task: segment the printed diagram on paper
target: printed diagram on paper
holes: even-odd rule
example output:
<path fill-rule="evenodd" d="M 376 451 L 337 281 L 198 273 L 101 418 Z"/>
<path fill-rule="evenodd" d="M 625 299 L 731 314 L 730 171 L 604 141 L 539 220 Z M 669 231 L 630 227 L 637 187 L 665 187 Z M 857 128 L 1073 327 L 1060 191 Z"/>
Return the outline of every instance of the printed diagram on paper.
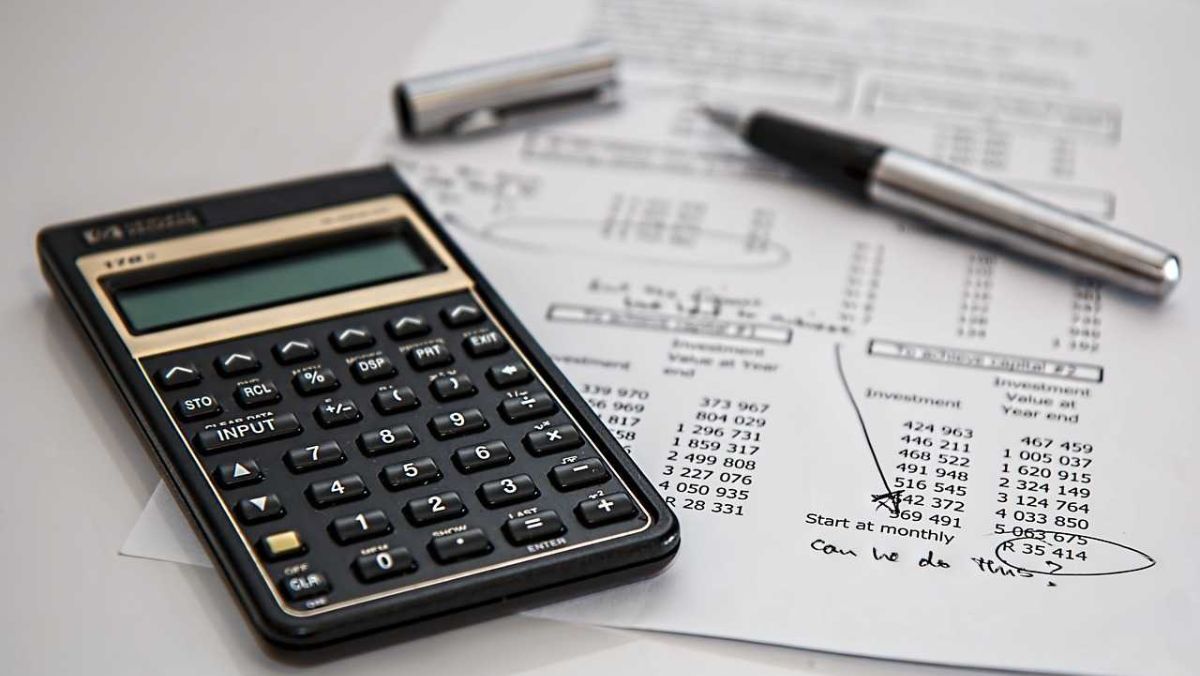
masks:
<path fill-rule="evenodd" d="M 1094 217 L 1137 217 L 1118 196 L 1139 170 L 1124 152 L 1126 82 L 1094 75 L 1110 56 L 1093 36 L 982 26 L 961 9 L 934 7 L 948 16 L 918 19 L 840 3 L 746 4 L 617 1 L 600 4 L 587 33 L 612 39 L 623 55 L 625 102 L 620 112 L 462 142 L 407 146 L 391 140 L 371 150 L 384 151 L 441 215 L 672 504 L 682 519 L 685 546 L 673 570 L 654 581 L 546 610 L 551 616 L 902 658 L 1017 668 L 1138 672 L 1149 660 L 1171 669 L 1197 658 L 1176 624 L 1197 608 L 1167 601 L 1190 556 L 1168 531 L 1186 526 L 1187 485 L 1161 468 L 1186 462 L 1163 430 L 1171 424 L 1157 399 L 1192 395 L 1163 391 L 1152 350 L 1182 340 L 1183 306 L 1157 310 L 1094 285 L 1022 263 L 811 189 L 789 170 L 752 154 L 693 112 L 699 100 L 761 104 L 863 132 L 1004 181 Z"/>

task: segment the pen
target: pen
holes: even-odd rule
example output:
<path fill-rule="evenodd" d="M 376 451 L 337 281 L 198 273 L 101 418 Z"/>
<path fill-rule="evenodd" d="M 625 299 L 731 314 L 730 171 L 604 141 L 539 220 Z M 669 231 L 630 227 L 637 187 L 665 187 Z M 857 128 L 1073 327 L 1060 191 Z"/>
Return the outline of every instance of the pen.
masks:
<path fill-rule="evenodd" d="M 1148 296 L 1163 298 L 1179 283 L 1181 272 L 1179 257 L 1163 248 L 1088 217 L 1076 214 L 999 184 L 918 155 L 763 110 L 745 114 L 735 109 L 705 105 L 700 110 L 717 125 L 735 132 L 750 145 L 842 191 L 931 222 L 939 226 L 1093 278 L 1100 279 Z"/>

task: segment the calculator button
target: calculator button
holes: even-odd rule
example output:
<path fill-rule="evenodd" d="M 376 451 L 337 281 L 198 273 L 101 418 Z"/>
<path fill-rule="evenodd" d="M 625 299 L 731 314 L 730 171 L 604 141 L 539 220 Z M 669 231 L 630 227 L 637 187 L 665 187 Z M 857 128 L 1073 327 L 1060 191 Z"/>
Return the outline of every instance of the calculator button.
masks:
<path fill-rule="evenodd" d="M 214 361 L 214 366 L 220 375 L 228 377 L 255 372 L 261 368 L 261 363 L 252 351 L 239 351 L 218 356 Z"/>
<path fill-rule="evenodd" d="M 471 473 L 505 465 L 514 461 L 514 456 L 503 441 L 496 440 L 473 446 L 465 447 L 455 450 L 452 456 L 454 463 L 462 473 Z"/>
<path fill-rule="evenodd" d="M 428 484 L 438 481 L 442 478 L 442 473 L 432 458 L 428 457 L 420 457 L 407 462 L 392 464 L 384 467 L 380 473 L 380 478 L 386 487 L 392 490 L 400 490 Z"/>
<path fill-rule="evenodd" d="M 512 386 L 523 384 L 531 380 L 532 376 L 528 368 L 523 363 L 515 362 L 490 367 L 487 372 L 487 377 L 494 387 L 501 389 Z"/>
<path fill-rule="evenodd" d="M 547 510 L 528 516 L 510 519 L 503 525 L 503 530 L 508 540 L 515 545 L 519 545 L 542 541 L 562 534 L 567 530 L 558 515 L 553 511 Z"/>
<path fill-rule="evenodd" d="M 280 414 L 269 417 L 248 420 L 218 428 L 202 430 L 193 437 L 193 444 L 206 454 L 254 444 L 298 434 L 303 430 L 295 415 L 291 414 Z"/>
<path fill-rule="evenodd" d="M 436 437 L 443 440 L 485 430 L 490 426 L 480 410 L 472 408 L 436 416 L 430 420 L 429 427 Z"/>
<path fill-rule="evenodd" d="M 320 425 L 325 428 L 330 428 L 350 424 L 359 420 L 362 416 L 355 403 L 351 399 L 344 398 L 340 399 L 327 399 L 314 409 L 314 416 Z"/>
<path fill-rule="evenodd" d="M 491 552 L 493 547 L 482 530 L 478 528 L 473 528 L 458 533 L 436 537 L 431 540 L 429 548 L 435 559 L 440 563 L 444 564 L 463 559 L 481 556 Z"/>
<path fill-rule="evenodd" d="M 372 398 L 372 402 L 377 411 L 384 415 L 388 415 L 417 408 L 421 404 L 410 387 L 404 386 L 378 391 Z"/>
<path fill-rule="evenodd" d="M 215 397 L 209 394 L 204 394 L 178 400 L 174 403 L 174 408 L 179 418 L 186 420 L 194 420 L 214 416 L 222 412 L 222 408 Z"/>
<path fill-rule="evenodd" d="M 159 370 L 155 376 L 160 386 L 166 389 L 174 389 L 194 384 L 200 382 L 202 378 L 200 372 L 194 364 L 189 363 L 165 367 Z"/>
<path fill-rule="evenodd" d="M 530 500 L 540 496 L 540 493 L 531 477 L 526 474 L 521 474 L 493 481 L 486 482 L 479 487 L 477 494 L 483 504 L 489 508 L 496 508 Z"/>
<path fill-rule="evenodd" d="M 332 370 L 328 368 L 320 368 L 318 369 L 306 370 L 296 374 L 293 378 L 293 386 L 300 395 L 310 395 L 322 393 L 337 389 L 341 385 Z"/>
<path fill-rule="evenodd" d="M 284 455 L 284 460 L 290 471 L 294 473 L 301 473 L 325 467 L 339 465 L 346 461 L 346 457 L 339 445 L 336 441 L 326 441 L 320 443 L 290 450 Z"/>
<path fill-rule="evenodd" d="M 327 594 L 331 591 L 331 586 L 326 576 L 319 572 L 312 571 L 287 577 L 280 580 L 279 585 L 285 596 L 291 603 Z"/>
<path fill-rule="evenodd" d="M 402 546 L 391 549 L 357 557 L 352 565 L 355 574 L 361 582 L 368 583 L 416 571 L 417 563 L 409 551 Z"/>
<path fill-rule="evenodd" d="M 235 505 L 235 510 L 240 521 L 246 524 L 253 524 L 282 517 L 285 511 L 278 497 L 274 494 L 270 494 L 241 500 Z"/>
<path fill-rule="evenodd" d="M 369 492 L 361 477 L 355 473 L 334 479 L 315 482 L 308 487 L 307 493 L 310 500 L 317 508 L 325 507 L 351 501 L 365 497 Z"/>
<path fill-rule="evenodd" d="M 214 473 L 217 482 L 223 488 L 229 489 L 259 483 L 264 477 L 259 465 L 254 459 L 219 465 Z"/>
<path fill-rule="evenodd" d="M 430 383 L 430 388 L 436 398 L 442 401 L 447 401 L 472 396 L 477 393 L 476 387 L 466 374 L 452 375 L 438 377 Z"/>
<path fill-rule="evenodd" d="M 372 346 L 375 342 L 374 336 L 364 327 L 350 327 L 344 329 L 336 330 L 330 334 L 329 339 L 334 348 L 340 352 L 345 352 Z"/>
<path fill-rule="evenodd" d="M 248 409 L 276 403 L 282 399 L 282 395 L 273 381 L 263 380 L 239 385 L 234 392 L 235 399 L 242 408 Z"/>
<path fill-rule="evenodd" d="M 549 415 L 557 411 L 557 406 L 554 400 L 545 392 L 536 392 L 506 399 L 499 405 L 499 410 L 503 418 L 510 423 L 515 423 Z"/>
<path fill-rule="evenodd" d="M 318 352 L 312 341 L 305 339 L 293 339 L 275 345 L 272 350 L 277 361 L 282 364 L 292 364 L 315 358 Z"/>
<path fill-rule="evenodd" d="M 272 561 L 291 557 L 304 553 L 307 548 L 297 532 L 293 530 L 288 530 L 266 536 L 259 540 L 259 548 L 264 557 Z"/>
<path fill-rule="evenodd" d="M 354 377 L 359 383 L 367 383 L 386 379 L 396 375 L 397 371 L 390 359 L 382 355 L 360 358 L 352 363 L 351 370 Z"/>
<path fill-rule="evenodd" d="M 405 424 L 398 425 L 374 431 L 363 432 L 357 439 L 357 443 L 361 451 L 368 456 L 373 456 L 414 447 L 418 444 L 418 439 L 409 425 Z"/>
<path fill-rule="evenodd" d="M 579 503 L 575 509 L 576 514 L 581 522 L 587 527 L 596 527 L 629 519 L 637 513 L 636 508 L 630 498 L 623 493 L 616 493 L 595 499 L 586 500 Z"/>
<path fill-rule="evenodd" d="M 482 311 L 476 306 L 472 304 L 460 304 L 450 307 L 443 308 L 440 313 L 442 319 L 445 324 L 451 328 L 455 328 L 472 325 L 482 321 L 484 317 Z"/>
<path fill-rule="evenodd" d="M 395 339 L 400 340 L 422 336 L 430 333 L 431 329 L 427 322 L 422 317 L 416 316 L 404 316 L 389 321 L 387 324 L 388 333 Z"/>
<path fill-rule="evenodd" d="M 463 341 L 463 347 L 467 354 L 475 358 L 479 358 L 503 353 L 508 350 L 508 343 L 495 329 L 486 332 L 472 335 L 465 337 Z"/>
<path fill-rule="evenodd" d="M 467 509 L 457 492 L 448 491 L 408 501 L 403 510 L 406 516 L 413 525 L 419 526 L 455 518 L 467 513 Z"/>
<path fill-rule="evenodd" d="M 568 491 L 605 482 L 611 477 L 600 460 L 596 458 L 590 458 L 584 460 L 554 467 L 550 473 L 550 478 L 553 484 L 561 491 Z"/>
<path fill-rule="evenodd" d="M 414 369 L 425 370 L 454 363 L 453 357 L 443 343 L 432 343 L 410 349 L 407 353 L 407 358 Z"/>
<path fill-rule="evenodd" d="M 542 430 L 537 430 L 530 432 L 524 436 L 523 443 L 529 452 L 536 456 L 573 449 L 582 445 L 583 441 L 575 427 L 569 424 L 562 424 Z"/>
<path fill-rule="evenodd" d="M 337 542 L 344 545 L 385 534 L 391 532 L 392 526 L 385 513 L 381 510 L 376 509 L 345 517 L 335 519 L 330 525 L 330 533 Z"/>

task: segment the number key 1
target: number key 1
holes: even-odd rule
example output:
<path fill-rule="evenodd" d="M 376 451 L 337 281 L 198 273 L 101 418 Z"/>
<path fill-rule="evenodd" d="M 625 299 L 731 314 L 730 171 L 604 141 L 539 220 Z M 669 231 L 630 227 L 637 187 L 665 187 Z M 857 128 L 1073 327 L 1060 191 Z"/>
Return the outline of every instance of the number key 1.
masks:
<path fill-rule="evenodd" d="M 385 513 L 381 510 L 376 509 L 336 519 L 330 525 L 330 531 L 335 540 L 341 544 L 347 544 L 361 540 L 370 538 L 390 532 L 392 527 Z"/>

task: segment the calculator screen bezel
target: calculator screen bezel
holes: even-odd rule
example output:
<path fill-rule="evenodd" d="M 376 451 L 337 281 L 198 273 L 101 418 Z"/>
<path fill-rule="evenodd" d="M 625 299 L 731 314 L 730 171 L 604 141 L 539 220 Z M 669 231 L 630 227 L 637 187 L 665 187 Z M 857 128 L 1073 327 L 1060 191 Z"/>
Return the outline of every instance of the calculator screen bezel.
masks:
<path fill-rule="evenodd" d="M 216 254 L 104 276 L 100 280 L 127 329 L 133 335 L 141 335 L 299 301 L 444 271 L 445 267 L 414 231 L 410 221 L 402 219 L 368 224 L 348 231 L 320 234 L 236 250 L 220 252 Z M 281 262 L 318 252 L 325 248 L 364 243 L 393 238 L 399 240 L 409 248 L 421 265 L 419 270 L 382 277 L 365 282 L 307 293 L 298 293 L 284 299 L 247 304 L 226 311 L 192 315 L 169 323 L 139 329 L 122 304 L 120 293 L 166 282 L 184 282 L 255 265 Z"/>
<path fill-rule="evenodd" d="M 82 256 L 75 263 L 115 331 L 134 357 L 140 358 L 243 335 L 255 333 L 428 296 L 473 289 L 473 281 L 409 203 L 395 194 L 332 207 Z M 404 222 L 414 239 L 426 252 L 432 269 L 423 274 L 242 311 L 172 327 L 141 333 L 132 332 L 110 292 L 110 285 L 128 279 L 136 281 L 202 267 L 208 261 L 228 256 L 236 259 L 274 248 L 284 249 L 325 238 L 353 237 L 395 222 Z"/>

